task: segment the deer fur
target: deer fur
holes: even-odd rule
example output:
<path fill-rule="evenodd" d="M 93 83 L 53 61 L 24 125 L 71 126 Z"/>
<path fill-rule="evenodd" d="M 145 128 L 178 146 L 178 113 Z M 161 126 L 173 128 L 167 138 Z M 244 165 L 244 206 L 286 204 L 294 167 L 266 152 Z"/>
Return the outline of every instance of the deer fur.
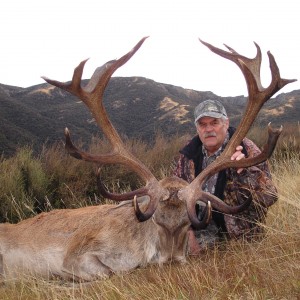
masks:
<path fill-rule="evenodd" d="M 15 224 L 0 224 L 0 274 L 7 278 L 18 278 L 23 275 L 41 276 L 48 279 L 57 276 L 67 280 L 78 280 L 89 281 L 106 277 L 115 273 L 125 272 L 152 263 L 162 264 L 170 260 L 181 262 L 186 262 L 187 240 L 187 233 L 190 223 L 186 209 L 186 204 L 178 199 L 174 190 L 174 182 L 170 183 L 166 179 L 164 185 L 169 189 L 171 196 L 168 200 L 160 201 L 152 218 L 144 222 L 139 222 L 134 213 L 133 201 L 126 201 L 118 205 L 109 204 L 72 209 L 61 209 L 43 213 Z M 138 199 L 141 209 L 145 209 L 149 201 L 149 197 L 145 196 Z M 175 182 L 181 186 L 187 186 L 186 182 L 178 178 Z"/>

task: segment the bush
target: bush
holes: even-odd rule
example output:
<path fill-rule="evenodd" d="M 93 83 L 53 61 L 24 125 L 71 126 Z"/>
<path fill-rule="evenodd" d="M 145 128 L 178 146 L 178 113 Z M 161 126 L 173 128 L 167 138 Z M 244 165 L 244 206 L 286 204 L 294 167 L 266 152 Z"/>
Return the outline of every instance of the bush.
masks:
<path fill-rule="evenodd" d="M 49 182 L 48 178 L 43 169 L 40 159 L 32 157 L 32 149 L 26 147 L 19 149 L 14 157 L 6 160 L 3 160 L 0 165 L 0 180 L 1 184 L 0 189 L 0 221 L 18 221 L 31 215 L 37 205 L 47 194 L 47 189 Z"/>

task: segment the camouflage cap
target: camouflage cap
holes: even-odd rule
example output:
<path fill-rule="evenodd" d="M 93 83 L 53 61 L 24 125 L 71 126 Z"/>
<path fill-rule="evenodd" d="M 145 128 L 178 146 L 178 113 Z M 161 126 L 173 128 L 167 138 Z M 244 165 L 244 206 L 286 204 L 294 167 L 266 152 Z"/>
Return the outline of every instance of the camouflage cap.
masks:
<path fill-rule="evenodd" d="M 207 100 L 203 102 L 202 102 L 196 107 L 194 111 L 195 123 L 201 118 L 206 116 L 207 117 L 220 118 L 225 117 L 223 118 L 228 118 L 226 111 L 224 107 L 219 101 L 215 100 Z"/>

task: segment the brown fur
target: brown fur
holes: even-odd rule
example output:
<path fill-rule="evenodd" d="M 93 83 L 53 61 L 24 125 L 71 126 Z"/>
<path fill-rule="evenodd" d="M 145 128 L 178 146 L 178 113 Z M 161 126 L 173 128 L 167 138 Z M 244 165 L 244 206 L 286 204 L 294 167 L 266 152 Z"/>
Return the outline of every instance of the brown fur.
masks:
<path fill-rule="evenodd" d="M 176 182 L 165 179 L 160 183 L 170 191 L 170 198 L 160 202 L 152 218 L 144 222 L 139 222 L 135 215 L 132 201 L 127 201 L 118 205 L 103 205 L 72 209 L 56 210 L 46 213 L 42 213 L 32 218 L 24 220 L 16 224 L 0 224 L 0 273 L 6 277 L 18 277 L 24 274 L 42 276 L 46 278 L 57 276 L 67 279 L 89 281 L 108 276 L 113 273 L 123 272 L 152 263 L 163 263 L 170 260 L 184 262 L 187 249 L 187 233 L 190 223 L 186 210 L 186 203 L 177 199 L 177 190 L 187 183 L 177 178 Z M 148 202 L 148 197 L 141 197 L 138 201 L 142 210 L 146 209 Z"/>

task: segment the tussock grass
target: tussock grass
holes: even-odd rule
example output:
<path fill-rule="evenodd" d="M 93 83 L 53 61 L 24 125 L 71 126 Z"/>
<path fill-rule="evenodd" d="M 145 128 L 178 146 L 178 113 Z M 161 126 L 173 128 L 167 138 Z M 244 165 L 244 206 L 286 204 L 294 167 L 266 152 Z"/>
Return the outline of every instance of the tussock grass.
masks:
<path fill-rule="evenodd" d="M 94 164 L 74 159 L 66 153 L 62 144 L 57 144 L 50 147 L 45 147 L 38 156 L 34 156 L 31 147 L 21 148 L 14 157 L 0 160 L 0 221 L 16 222 L 40 212 L 58 208 L 75 208 L 107 201 L 99 196 L 96 183 L 96 173 L 98 167 Z M 169 175 L 175 162 L 174 157 L 178 156 L 178 151 L 186 139 L 175 137 L 167 139 L 159 133 L 150 146 L 139 140 L 125 140 L 126 147 L 134 153 L 143 163 L 149 167 L 154 174 L 159 179 Z M 118 193 L 135 189 L 144 184 L 133 171 L 119 165 L 102 166 L 101 176 L 110 191 Z M 108 141 L 94 138 L 86 151 L 92 153 L 109 153 L 111 149 Z M 78 148 L 82 148 L 79 143 Z"/>
<path fill-rule="evenodd" d="M 227 242 L 207 251 L 196 257 L 189 257 L 187 264 L 168 264 L 160 268 L 156 265 L 152 265 L 132 271 L 126 274 L 116 275 L 106 280 L 85 284 L 66 283 L 59 281 L 45 281 L 38 278 L 28 278 L 13 282 L 4 282 L 0 287 L 0 299 L 131 299 L 260 299 L 300 299 L 300 293 L 300 155 L 296 148 L 290 148 L 288 155 L 278 147 L 274 156 L 270 161 L 272 174 L 279 193 L 279 201 L 269 209 L 266 226 L 266 234 L 264 238 L 253 242 L 249 242 L 241 240 Z M 88 205 L 92 199 L 80 204 L 79 199 L 85 198 L 77 192 L 84 183 L 77 183 L 77 179 L 87 183 L 94 175 L 91 165 L 69 158 L 58 148 L 41 154 L 38 160 L 42 165 L 47 178 L 58 178 L 62 185 L 58 188 L 65 189 L 68 184 L 69 190 L 66 195 L 73 194 L 69 201 L 73 201 L 73 197 L 78 200 L 78 205 Z M 149 151 L 142 142 L 134 142 L 130 145 L 140 159 L 147 164 L 154 166 L 156 162 L 155 173 L 161 176 L 170 174 L 174 162 L 173 157 L 177 155 L 178 148 L 183 144 L 182 140 L 167 141 L 163 137 L 158 137 Z M 94 152 L 99 152 L 98 147 L 103 148 L 102 144 L 97 141 L 92 145 Z M 112 180 L 118 181 L 111 174 L 103 170 L 103 175 L 111 176 Z M 129 182 L 127 187 L 121 187 L 125 189 L 134 184 Z M 127 177 L 121 171 L 117 175 Z M 120 185 L 116 183 L 114 188 L 119 189 Z M 2 161 L 1 168 L 8 162 Z M 72 178 L 74 186 L 68 179 Z M 158 154 L 162 154 L 161 160 Z M 23 209 L 22 204 L 19 209 Z"/>

